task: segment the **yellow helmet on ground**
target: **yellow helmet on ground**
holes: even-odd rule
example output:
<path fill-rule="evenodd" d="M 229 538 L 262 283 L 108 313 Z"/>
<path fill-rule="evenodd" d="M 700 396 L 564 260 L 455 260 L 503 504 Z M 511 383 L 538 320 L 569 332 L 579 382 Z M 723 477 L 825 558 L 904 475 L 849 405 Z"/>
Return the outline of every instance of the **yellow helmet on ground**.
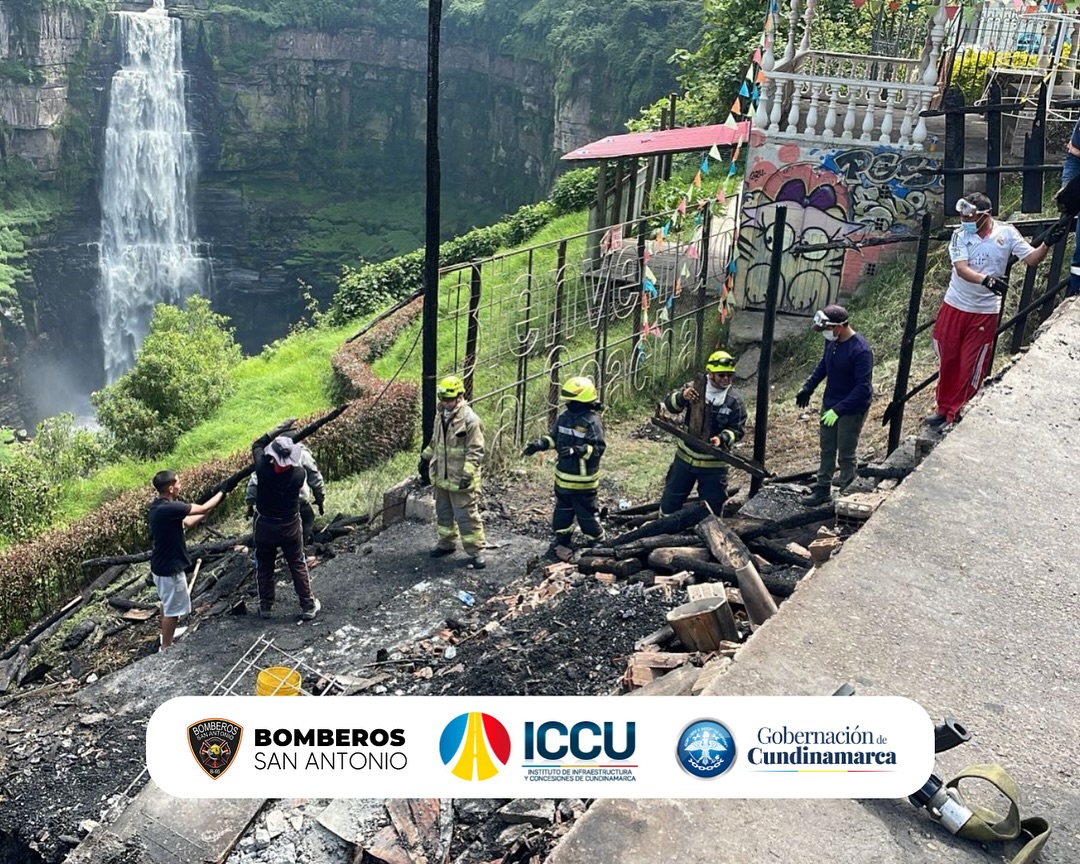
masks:
<path fill-rule="evenodd" d="M 595 386 L 591 378 L 582 376 L 569 379 L 562 385 L 561 392 L 562 399 L 572 402 L 589 403 L 597 402 L 599 397 Z"/>
<path fill-rule="evenodd" d="M 712 373 L 734 373 L 735 369 L 735 358 L 724 350 L 719 350 L 712 353 L 709 357 L 706 363 L 706 371 Z"/>
<path fill-rule="evenodd" d="M 440 400 L 447 400 L 456 398 L 463 395 L 465 390 L 464 382 L 457 376 L 451 375 L 445 377 L 438 382 L 436 387 L 437 395 Z"/>

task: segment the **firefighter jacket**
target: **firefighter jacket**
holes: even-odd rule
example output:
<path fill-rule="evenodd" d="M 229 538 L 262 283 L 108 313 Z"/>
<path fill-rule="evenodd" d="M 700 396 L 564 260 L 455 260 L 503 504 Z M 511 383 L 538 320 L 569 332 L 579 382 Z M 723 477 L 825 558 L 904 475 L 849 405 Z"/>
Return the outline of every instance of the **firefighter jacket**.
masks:
<path fill-rule="evenodd" d="M 733 387 L 728 387 L 722 399 L 718 402 L 708 401 L 708 438 L 721 435 L 726 429 L 734 435 L 733 441 L 741 440 L 745 436 L 746 411 L 742 399 Z M 696 468 L 727 469 L 727 463 L 680 440 L 677 445 L 676 457 Z M 683 422 L 688 425 L 689 417 L 689 404 L 682 394 L 686 387 L 693 386 L 693 381 L 671 393 L 664 402 L 665 408 L 673 415 L 686 411 Z"/>
<path fill-rule="evenodd" d="M 444 418 L 441 410 L 437 411 L 431 443 L 421 452 L 422 458 L 430 460 L 430 476 L 434 486 L 451 491 L 477 490 L 480 484 L 480 471 L 484 456 L 485 446 L 482 424 L 477 415 L 462 398 L 449 418 Z M 462 481 L 468 479 L 468 483 L 463 485 Z"/>
<path fill-rule="evenodd" d="M 557 491 L 568 492 L 596 491 L 599 483 L 599 464 L 606 447 L 602 425 L 599 416 L 587 406 L 577 407 L 568 407 L 557 419 L 549 434 L 538 440 L 544 445 L 541 449 L 553 449 L 560 454 L 556 463 L 555 486 Z M 577 451 L 571 455 L 563 456 L 561 452 L 573 447 Z"/>

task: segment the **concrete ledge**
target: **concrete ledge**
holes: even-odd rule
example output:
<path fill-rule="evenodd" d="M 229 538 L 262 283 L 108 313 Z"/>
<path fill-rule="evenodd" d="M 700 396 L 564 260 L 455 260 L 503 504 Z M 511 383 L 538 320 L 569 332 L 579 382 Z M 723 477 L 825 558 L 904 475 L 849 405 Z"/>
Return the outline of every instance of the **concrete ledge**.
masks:
<path fill-rule="evenodd" d="M 962 421 L 883 504 L 837 558 L 826 562 L 739 652 L 738 659 L 706 692 L 722 695 L 822 695 L 849 681 L 860 695 L 895 694 L 915 699 L 937 720 L 950 713 L 973 732 L 973 741 L 938 757 L 936 772 L 947 778 L 972 763 L 999 762 L 1020 784 L 1022 816 L 1044 815 L 1055 829 L 1039 859 L 1042 864 L 1076 864 L 1080 855 L 1080 690 L 1076 670 L 1080 508 L 1073 505 L 1080 468 L 1080 308 L 1071 304 L 1001 382 L 981 394 Z M 1019 844 L 983 846 L 954 838 L 906 801 L 792 800 L 726 800 L 597 801 L 548 860 L 553 864 L 593 864 L 779 862 L 786 864 L 954 864 L 958 862 L 998 862 L 1017 853 Z"/>

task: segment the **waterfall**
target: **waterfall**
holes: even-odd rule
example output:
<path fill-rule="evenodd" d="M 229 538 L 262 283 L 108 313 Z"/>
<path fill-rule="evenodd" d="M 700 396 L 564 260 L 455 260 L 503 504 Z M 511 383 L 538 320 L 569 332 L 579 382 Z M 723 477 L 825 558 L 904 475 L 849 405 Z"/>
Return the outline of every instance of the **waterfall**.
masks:
<path fill-rule="evenodd" d="M 153 7 L 142 13 L 118 12 L 120 37 L 124 53 L 122 66 L 112 78 L 105 144 L 105 165 L 101 192 L 102 222 L 99 258 L 101 277 L 98 301 L 107 384 L 113 382 L 133 365 L 137 350 L 148 332 L 153 309 L 159 303 L 179 305 L 191 294 L 203 292 L 205 263 L 196 254 L 194 221 L 188 198 L 194 180 L 195 156 L 186 118 L 180 22 L 167 16 L 163 0 L 153 0 Z"/>

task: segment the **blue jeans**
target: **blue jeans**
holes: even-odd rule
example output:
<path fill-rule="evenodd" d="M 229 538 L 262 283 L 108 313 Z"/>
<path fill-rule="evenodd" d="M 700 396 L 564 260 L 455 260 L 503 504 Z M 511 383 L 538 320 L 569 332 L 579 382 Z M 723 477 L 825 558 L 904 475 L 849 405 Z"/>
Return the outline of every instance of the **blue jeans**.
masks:
<path fill-rule="evenodd" d="M 1065 293 L 1065 297 L 1080 295 L 1080 219 L 1078 223 L 1070 269 L 1070 281 Z M 1080 174 L 1080 157 L 1075 156 L 1070 153 L 1066 153 L 1063 164 L 1062 179 L 1062 186 L 1066 185 Z"/>

